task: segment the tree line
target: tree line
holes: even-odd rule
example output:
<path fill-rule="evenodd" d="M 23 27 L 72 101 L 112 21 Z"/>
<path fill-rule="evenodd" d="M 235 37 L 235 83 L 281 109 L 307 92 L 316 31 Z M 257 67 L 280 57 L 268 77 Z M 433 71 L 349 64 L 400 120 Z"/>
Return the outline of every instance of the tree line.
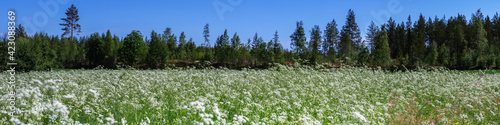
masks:
<path fill-rule="evenodd" d="M 73 37 L 73 32 L 79 33 L 81 27 L 76 23 L 79 19 L 77 10 L 73 5 L 66 12 L 67 18 L 63 18 L 63 36 L 50 36 L 45 33 L 37 33 L 29 37 L 20 24 L 16 29 L 16 60 L 18 64 L 17 68 L 24 71 L 37 70 L 45 70 L 59 68 L 92 68 L 100 66 L 112 69 L 128 66 L 136 68 L 149 69 L 159 69 L 171 67 L 183 67 L 187 66 L 204 67 L 209 66 L 235 68 L 251 67 L 258 68 L 266 68 L 278 63 L 289 65 L 293 64 L 316 65 L 326 63 L 338 65 L 368 66 L 373 67 L 380 66 L 385 68 L 437 66 L 459 69 L 498 68 L 500 64 L 500 17 L 497 12 L 492 18 L 488 16 L 484 17 L 480 9 L 473 14 L 471 19 L 467 20 L 465 16 L 460 14 L 448 18 L 444 17 L 425 18 L 422 13 L 414 23 L 410 15 L 406 22 L 397 23 L 391 17 L 386 23 L 379 26 L 372 22 L 369 27 L 365 39 L 362 39 L 360 31 L 355 19 L 355 14 L 353 10 L 348 11 L 345 24 L 339 30 L 335 19 L 328 23 L 323 31 L 318 24 L 309 30 L 310 35 L 308 40 L 302 21 L 297 21 L 295 30 L 289 37 L 291 41 L 291 49 L 282 48 L 278 31 L 274 32 L 274 37 L 267 42 L 256 33 L 252 39 L 242 40 L 236 32 L 231 36 L 227 28 L 216 40 L 213 44 L 209 40 L 210 36 L 209 23 L 204 26 L 203 36 L 205 40 L 203 44 L 197 46 L 192 38 L 188 38 L 182 31 L 178 36 L 173 33 L 171 28 L 167 27 L 162 34 L 152 31 L 148 38 L 139 31 L 134 30 L 124 38 L 120 38 L 109 31 L 101 34 L 96 33 L 78 38 Z M 7 51 L 0 51 L 0 62 L 6 65 L 7 57 Z M 7 40 L 5 35 L 0 43 L 0 49 L 7 50 Z M 1 69 L 6 68 L 3 64 Z"/>

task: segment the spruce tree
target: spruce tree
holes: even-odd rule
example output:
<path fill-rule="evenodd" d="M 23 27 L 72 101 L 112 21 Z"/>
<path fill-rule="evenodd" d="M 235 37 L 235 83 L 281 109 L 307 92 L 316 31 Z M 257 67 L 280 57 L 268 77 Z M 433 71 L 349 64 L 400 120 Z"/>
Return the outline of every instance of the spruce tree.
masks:
<path fill-rule="evenodd" d="M 338 32 L 336 21 L 333 19 L 332 21 L 328 23 L 324 32 L 324 38 L 322 46 L 323 48 L 323 52 L 327 58 L 330 62 L 336 62 L 336 52 L 335 48 L 339 43 L 339 30 Z"/>
<path fill-rule="evenodd" d="M 315 25 L 310 32 L 311 36 L 311 41 L 310 39 L 309 45 L 311 49 L 310 62 L 312 64 L 316 64 L 318 60 L 317 56 L 318 56 L 320 52 L 319 47 L 320 49 L 320 43 L 322 43 L 322 38 L 321 36 L 322 32 L 319 27 L 318 25 Z"/>
<path fill-rule="evenodd" d="M 375 39 L 375 49 L 373 55 L 374 64 L 377 65 L 381 65 L 385 67 L 385 66 L 389 64 L 391 58 L 390 55 L 390 50 L 388 42 L 388 37 L 387 32 L 385 28 L 385 25 L 382 25 L 381 31 L 379 31 Z"/>

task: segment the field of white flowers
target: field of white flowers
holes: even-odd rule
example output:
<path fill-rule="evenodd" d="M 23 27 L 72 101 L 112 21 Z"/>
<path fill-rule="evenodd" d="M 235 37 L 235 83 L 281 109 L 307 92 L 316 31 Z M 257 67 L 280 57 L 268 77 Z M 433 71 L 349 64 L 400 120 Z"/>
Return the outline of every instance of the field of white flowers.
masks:
<path fill-rule="evenodd" d="M 358 68 L 345 68 L 328 71 L 300 69 L 286 70 L 248 70 L 198 69 L 144 70 L 79 70 L 23 73 L 17 75 L 17 118 L 7 117 L 7 93 L 5 85 L 0 88 L 0 123 L 13 122 L 17 124 L 447 124 L 500 124 L 500 74 L 488 74 L 483 71 L 475 72 L 451 71 L 421 72 L 399 72 L 391 73 Z M 2 81 L 6 81 L 5 74 L 2 74 Z M 486 74 L 479 80 L 481 74 Z"/>

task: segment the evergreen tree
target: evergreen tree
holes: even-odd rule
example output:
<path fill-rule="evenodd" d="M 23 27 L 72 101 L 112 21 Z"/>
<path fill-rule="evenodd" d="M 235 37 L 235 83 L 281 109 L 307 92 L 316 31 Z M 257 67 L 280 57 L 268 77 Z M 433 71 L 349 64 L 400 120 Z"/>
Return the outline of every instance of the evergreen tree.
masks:
<path fill-rule="evenodd" d="M 442 44 L 439 48 L 438 63 L 443 66 L 447 66 L 447 67 L 451 66 L 450 63 L 450 52 L 448 46 L 445 45 L 447 44 Z"/>
<path fill-rule="evenodd" d="M 362 48 L 359 54 L 358 55 L 358 60 L 357 60 L 359 65 L 365 65 L 369 64 L 370 56 L 369 58 L 370 54 L 368 47 L 364 45 L 362 45 Z"/>
<path fill-rule="evenodd" d="M 23 27 L 20 23 L 16 29 L 15 27 L 15 38 L 26 37 L 28 37 L 24 27 Z"/>
<path fill-rule="evenodd" d="M 176 51 L 177 39 L 176 37 L 172 32 L 170 27 L 167 27 L 164 32 L 162 38 L 162 39 L 166 41 L 167 49 L 167 55 L 169 59 L 175 59 Z"/>
<path fill-rule="evenodd" d="M 483 21 L 484 21 L 483 16 L 480 10 L 478 10 L 472 17 L 472 23 L 471 30 L 472 34 L 469 34 L 471 39 L 470 42 L 470 48 L 478 55 L 471 55 L 477 57 L 473 57 L 476 61 L 476 66 L 483 67 L 487 65 L 487 50 L 488 41 L 487 36 L 485 28 L 484 30 Z"/>
<path fill-rule="evenodd" d="M 64 36 L 70 34 L 70 38 L 73 39 L 73 35 L 75 31 L 77 34 L 81 33 L 81 27 L 78 23 L 79 19 L 80 19 L 78 13 L 78 9 L 72 4 L 70 8 L 67 9 L 65 13 L 67 17 L 66 18 L 62 18 L 60 19 L 64 22 L 58 25 L 64 26 L 65 27 L 61 29 L 65 32 L 61 35 Z"/>
<path fill-rule="evenodd" d="M 89 60 L 90 64 L 90 66 L 94 67 L 99 65 L 103 65 L 103 62 L 105 58 L 105 49 L 104 47 L 105 45 L 102 39 L 99 35 L 100 34 L 96 32 L 96 33 L 91 34 L 89 41 L 88 39 L 87 48 L 87 54 L 86 54 Z"/>
<path fill-rule="evenodd" d="M 266 51 L 264 52 L 266 52 L 264 56 L 265 56 L 265 60 L 267 60 L 264 62 L 270 63 L 275 61 L 274 58 L 275 54 L 273 50 L 274 46 L 274 44 L 273 40 L 271 40 L 267 43 L 266 47 Z"/>
<path fill-rule="evenodd" d="M 375 36 L 376 38 L 378 31 L 379 33 L 378 28 L 379 30 L 378 25 L 377 27 L 373 21 L 371 21 L 370 25 L 368 26 L 367 33 L 368 31 L 366 38 L 368 42 L 369 46 L 372 50 L 371 51 L 373 52 L 375 48 Z"/>
<path fill-rule="evenodd" d="M 424 59 L 426 50 L 425 42 L 426 38 L 425 28 L 426 26 L 424 17 L 420 14 L 418 22 L 415 24 L 414 28 L 415 32 L 415 36 L 413 40 L 412 41 L 410 51 L 411 51 L 410 58 L 411 56 L 411 61 L 419 65 L 421 65 L 421 60 Z"/>
<path fill-rule="evenodd" d="M 361 42 L 360 31 L 356 22 L 355 21 L 355 15 L 353 10 L 349 9 L 348 15 L 347 15 L 346 19 L 346 23 L 343 27 L 341 33 L 341 41 L 339 46 L 340 54 L 347 62 L 351 62 L 349 60 L 353 60 L 355 56 L 357 51 L 360 47 L 361 46 Z"/>
<path fill-rule="evenodd" d="M 107 68 L 111 68 L 115 67 L 114 64 L 115 58 L 115 54 L 114 52 L 115 48 L 115 44 L 113 38 L 113 37 L 110 32 L 110 30 L 109 29 L 106 33 L 106 36 L 104 38 L 104 54 L 105 62 L 104 66 Z"/>
<path fill-rule="evenodd" d="M 377 65 L 381 65 L 385 67 L 385 66 L 389 64 L 391 58 L 390 55 L 390 50 L 388 42 L 388 37 L 387 32 L 385 28 L 385 25 L 382 25 L 381 30 L 377 35 L 375 39 L 375 49 L 373 55 L 374 64 Z"/>
<path fill-rule="evenodd" d="M 187 54 L 185 50 L 187 49 L 185 47 L 187 42 L 186 37 L 184 32 L 181 32 L 180 36 L 179 37 L 179 42 L 178 47 L 177 47 L 175 52 L 177 56 L 177 59 L 184 60 L 186 59 L 186 56 Z"/>
<path fill-rule="evenodd" d="M 187 60 L 191 61 L 195 61 L 197 58 L 196 45 L 192 38 L 190 38 L 186 44 L 186 47 L 185 47 L 187 54 Z"/>
<path fill-rule="evenodd" d="M 306 53 L 307 53 L 306 41 L 305 32 L 303 27 L 303 23 L 302 21 L 298 21 L 296 24 L 296 29 L 294 33 L 290 36 L 291 40 L 291 46 L 293 50 L 294 50 L 296 54 L 299 54 L 299 57 L 303 59 L 306 59 L 307 57 Z M 255 42 L 255 39 L 254 40 Z"/>
<path fill-rule="evenodd" d="M 157 34 L 154 30 L 151 33 L 151 40 L 149 44 L 149 48 L 147 56 L 147 60 L 148 64 L 151 68 L 162 68 L 162 64 L 163 64 L 167 55 L 166 50 L 166 45 L 161 39 L 161 35 Z"/>
<path fill-rule="evenodd" d="M 493 17 L 492 21 L 493 33 L 492 33 L 494 37 L 493 36 L 493 41 L 490 42 L 490 47 L 492 47 L 494 51 L 493 52 L 493 56 L 494 54 L 496 59 L 494 59 L 497 67 L 500 66 L 500 17 L 498 13 L 496 13 Z"/>
<path fill-rule="evenodd" d="M 335 48 L 338 44 L 339 38 L 339 31 L 338 31 L 336 22 L 334 19 L 329 23 L 328 23 L 324 32 L 324 36 L 325 40 L 323 42 L 323 52 L 330 62 L 335 62 L 336 60 L 336 52 Z"/>
<path fill-rule="evenodd" d="M 280 63 L 284 62 L 282 60 L 282 45 L 280 43 L 279 38 L 278 31 L 275 31 L 274 37 L 273 40 L 274 44 L 273 42 L 273 51 L 275 56 L 274 57 L 274 61 Z"/>
<path fill-rule="evenodd" d="M 438 53 L 439 55 L 438 50 L 437 43 L 434 41 L 433 41 L 430 46 L 429 52 L 427 56 L 427 61 L 429 64 L 430 65 L 435 65 L 437 63 L 438 59 Z"/>
<path fill-rule="evenodd" d="M 317 58 L 320 53 L 319 47 L 320 49 L 320 43 L 323 43 L 322 38 L 321 36 L 322 32 L 319 27 L 318 25 L 315 25 L 310 32 L 311 36 L 310 44 L 309 45 L 312 50 L 311 49 L 310 63 L 312 64 L 316 64 L 318 60 L 318 58 Z"/>
<path fill-rule="evenodd" d="M 218 63 L 223 65 L 226 66 L 226 64 L 229 58 L 228 59 L 229 55 L 229 37 L 227 33 L 227 28 L 224 32 L 224 34 L 219 37 L 218 38 L 215 45 L 215 56 L 217 60 Z"/>
<path fill-rule="evenodd" d="M 410 49 L 412 48 L 415 35 L 413 30 L 414 30 L 412 21 L 411 20 L 411 16 L 408 16 L 408 18 L 406 24 L 406 39 L 404 43 L 405 47 L 404 50 L 406 51 L 404 52 L 405 56 L 408 55 L 412 56 L 413 55 L 413 51 Z"/>
<path fill-rule="evenodd" d="M 137 67 L 137 61 L 141 60 L 142 57 L 145 57 L 146 53 L 144 46 L 144 41 L 143 37 L 139 31 L 134 30 L 124 38 L 122 47 L 119 50 L 120 56 L 120 60 L 126 65 Z"/>
<path fill-rule="evenodd" d="M 434 39 L 439 47 L 441 45 L 443 44 L 448 40 L 446 34 L 446 28 L 447 26 L 445 21 L 445 17 L 444 17 L 440 19 L 436 16 L 434 21 L 434 25 L 433 29 Z"/>
<path fill-rule="evenodd" d="M 398 47 L 395 48 L 398 50 L 393 50 L 391 51 L 396 52 L 397 58 L 403 58 L 406 53 L 405 54 L 405 49 L 406 45 L 405 45 L 407 37 L 406 36 L 406 30 L 404 22 L 401 22 L 403 23 L 397 25 L 396 30 L 397 34 L 396 35 L 396 40 Z"/>
<path fill-rule="evenodd" d="M 230 56 L 229 60 L 230 60 L 232 65 L 235 66 L 239 63 L 240 54 L 239 51 L 241 43 L 241 41 L 239 36 L 236 32 L 231 39 L 231 43 L 230 46 L 231 44 L 229 51 Z"/>
<path fill-rule="evenodd" d="M 208 23 L 204 26 L 203 35 L 205 42 L 204 44 L 206 48 L 209 48 L 210 46 L 210 40 L 209 39 L 210 35 L 209 32 L 210 34 L 209 29 L 209 24 Z"/>
<path fill-rule="evenodd" d="M 209 38 L 210 36 L 209 28 L 209 24 L 208 23 L 204 26 L 203 35 L 205 42 L 203 46 L 205 47 L 204 51 L 203 60 L 206 61 L 211 61 L 212 59 L 212 52 L 210 48 L 211 46 Z"/>
<path fill-rule="evenodd" d="M 391 57 L 393 58 L 397 58 L 400 48 L 399 42 L 397 42 L 396 37 L 396 24 L 392 17 L 388 20 L 386 30 L 388 34 L 388 37 L 389 47 L 391 50 Z"/>
<path fill-rule="evenodd" d="M 494 43 L 492 43 L 494 40 L 494 36 L 495 38 L 493 31 L 493 23 L 490 18 L 489 16 L 486 16 L 484 23 L 484 29 L 486 32 L 487 37 L 486 35 L 486 37 L 490 45 Z"/>

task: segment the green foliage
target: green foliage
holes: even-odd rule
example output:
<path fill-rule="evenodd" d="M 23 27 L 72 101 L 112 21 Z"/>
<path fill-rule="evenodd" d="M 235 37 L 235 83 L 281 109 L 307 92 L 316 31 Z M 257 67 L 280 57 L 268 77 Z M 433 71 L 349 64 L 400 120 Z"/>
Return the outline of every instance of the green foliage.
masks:
<path fill-rule="evenodd" d="M 351 63 L 350 60 L 354 59 L 356 55 L 356 53 L 361 47 L 361 39 L 359 27 L 355 21 L 355 15 L 353 10 L 349 9 L 345 24 L 342 28 L 340 41 L 339 48 L 339 54 L 347 63 Z"/>
<path fill-rule="evenodd" d="M 426 50 L 425 42 L 426 38 L 425 30 L 426 26 L 424 17 L 423 17 L 421 13 L 418 22 L 415 24 L 414 29 L 414 33 L 415 35 L 410 45 L 410 55 L 411 60 L 414 64 L 415 65 L 420 65 L 424 62 L 421 61 L 423 60 L 425 56 Z"/>
<path fill-rule="evenodd" d="M 215 51 L 215 57 L 217 57 L 217 62 L 222 65 L 226 66 L 226 64 L 229 60 L 230 52 L 230 47 L 229 42 L 230 44 L 230 39 L 226 29 L 224 32 L 224 34 L 217 38 L 217 39 L 216 43 L 214 47 Z"/>
<path fill-rule="evenodd" d="M 438 51 L 437 43 L 434 41 L 433 41 L 430 46 L 430 48 L 429 52 L 427 56 L 427 61 L 429 65 L 435 65 L 437 62 L 439 54 Z"/>
<path fill-rule="evenodd" d="M 8 51 L 0 51 L 0 64 L 6 64 L 8 61 L 8 55 L 9 57 Z M 8 42 L 7 38 L 0 36 L 0 50 L 7 50 L 8 48 L 8 44 L 7 44 Z M 0 65 L 0 70 L 4 71 L 9 69 L 6 68 L 10 68 L 6 65 Z"/>
<path fill-rule="evenodd" d="M 319 27 L 318 25 L 315 25 L 310 32 L 311 36 L 311 39 L 309 43 L 309 48 L 311 48 L 310 54 L 311 52 L 310 59 L 310 64 L 316 64 L 318 61 L 318 57 L 320 54 L 320 49 L 319 51 L 320 45 L 320 43 L 323 43 L 322 38 L 321 36 L 322 32 Z"/>
<path fill-rule="evenodd" d="M 368 65 L 369 63 L 370 57 L 369 57 L 370 55 L 368 47 L 367 47 L 363 45 L 362 44 L 362 48 L 359 54 L 358 55 L 357 60 L 358 58 L 358 64 L 364 66 Z"/>
<path fill-rule="evenodd" d="M 105 60 L 104 60 L 106 55 L 104 45 L 104 43 L 102 39 L 99 35 L 99 33 L 92 33 L 90 37 L 86 45 L 87 45 L 87 51 L 86 55 L 90 63 L 90 66 L 95 67 L 99 65 L 103 65 Z"/>
<path fill-rule="evenodd" d="M 113 38 L 113 35 L 112 37 L 111 33 L 109 29 L 106 33 L 106 37 L 105 35 L 104 40 L 103 52 L 105 57 L 104 58 L 104 67 L 109 68 L 114 68 L 115 66 L 115 61 L 116 55 L 115 50 L 114 52 L 116 46 L 115 45 Z"/>
<path fill-rule="evenodd" d="M 41 33 L 37 33 L 31 38 L 25 38 L 21 37 L 16 39 L 16 63 L 19 63 L 16 67 L 17 72 L 18 71 L 43 70 L 48 70 L 53 69 L 57 67 L 57 59 L 58 55 L 55 49 L 53 49 L 60 38 L 55 37 L 50 37 L 45 34 Z"/>
<path fill-rule="evenodd" d="M 166 41 L 167 49 L 167 53 L 168 59 L 173 60 L 171 59 L 175 59 L 177 47 L 177 39 L 176 37 L 172 32 L 170 27 L 167 27 L 164 32 L 162 38 L 162 39 Z"/>
<path fill-rule="evenodd" d="M 367 32 L 368 32 L 366 38 L 369 46 L 372 50 L 371 51 L 373 52 L 375 48 L 375 42 L 377 34 L 379 31 L 379 27 L 375 25 L 375 24 L 372 20 L 370 24 L 368 27 Z"/>
<path fill-rule="evenodd" d="M 145 44 L 143 38 L 143 37 L 139 31 L 134 30 L 124 38 L 123 42 L 123 46 L 119 49 L 120 56 L 120 60 L 126 65 L 137 67 L 137 61 L 141 60 L 144 56 L 145 58 L 146 51 Z"/>
<path fill-rule="evenodd" d="M 332 21 L 328 23 L 324 32 L 324 38 L 322 48 L 323 46 L 323 51 L 329 62 L 336 62 L 336 48 L 339 44 L 339 30 L 338 32 L 336 21 L 333 19 Z"/>
<path fill-rule="evenodd" d="M 70 34 L 70 39 L 73 39 L 73 35 L 75 31 L 78 35 L 78 33 L 81 33 L 81 27 L 78 23 L 78 22 L 80 18 L 78 14 L 78 9 L 72 4 L 70 8 L 67 9 L 65 13 L 67 17 L 66 18 L 62 18 L 60 19 L 64 22 L 58 25 L 65 27 L 61 29 L 65 32 L 61 35 L 64 36 Z"/>
<path fill-rule="evenodd" d="M 500 59 L 500 16 L 496 15 L 484 18 L 480 10 L 475 13 L 469 22 L 464 15 L 459 14 L 448 19 L 444 17 L 425 20 L 423 15 L 420 15 L 418 21 L 412 23 L 410 15 L 407 22 L 396 23 L 391 17 L 381 32 L 373 21 L 369 27 L 366 39 L 369 46 L 364 46 L 355 17 L 354 11 L 349 10 L 344 25 L 339 33 L 335 19 L 328 23 L 322 35 L 317 25 L 310 30 L 311 38 L 307 41 L 302 21 L 297 21 L 294 33 L 290 35 L 291 43 L 291 51 L 281 45 L 277 30 L 272 39 L 267 42 L 257 34 L 245 44 L 237 33 L 229 37 L 227 31 L 217 39 L 214 47 L 210 45 L 209 24 L 205 25 L 203 31 L 204 42 L 200 47 L 182 31 L 178 37 L 173 33 L 171 28 L 167 27 L 161 35 L 153 31 L 149 39 L 144 40 L 139 31 L 134 31 L 122 40 L 108 30 L 105 34 L 96 33 L 76 39 L 72 36 L 68 38 L 64 37 L 50 36 L 40 33 L 30 36 L 20 24 L 16 29 L 16 39 L 18 51 L 16 55 L 20 69 L 25 71 L 36 70 L 48 70 L 54 68 L 93 68 L 101 65 L 107 68 L 114 68 L 118 65 L 128 65 L 138 68 L 163 68 L 168 62 L 170 66 L 191 66 L 197 61 L 210 62 L 210 64 L 240 69 L 244 67 L 264 68 L 276 63 L 282 63 L 288 65 L 295 63 L 313 64 L 328 62 L 334 63 L 338 61 L 351 65 L 356 63 L 366 65 L 373 61 L 374 65 L 386 65 L 391 64 L 391 58 L 396 59 L 392 64 L 413 67 L 425 64 L 432 66 L 445 66 L 449 68 L 458 69 L 499 68 Z M 80 30 L 80 26 L 76 23 L 79 19 L 77 9 L 73 6 L 66 11 L 67 18 L 63 18 L 65 35 Z M 5 52 L 0 52 L 0 62 L 5 62 L 7 57 Z M 5 38 L 0 47 L 5 49 L 7 46 Z M 381 35 L 384 31 L 387 36 Z"/>
<path fill-rule="evenodd" d="M 291 39 L 291 46 L 294 52 L 299 55 L 299 57 L 303 59 L 307 59 L 307 54 L 306 39 L 307 39 L 305 35 L 305 31 L 303 27 L 303 23 L 302 21 L 298 21 L 296 24 L 296 28 L 294 32 L 290 37 Z"/>
<path fill-rule="evenodd" d="M 487 53 L 487 49 L 488 41 L 486 31 L 483 26 L 483 18 L 482 14 L 480 10 L 479 10 L 473 15 L 472 19 L 471 34 L 469 34 L 471 38 L 470 42 L 470 46 L 476 53 L 475 57 L 473 57 L 477 66 L 482 67 L 488 66 L 487 65 L 487 58 L 488 54 Z"/>
<path fill-rule="evenodd" d="M 239 53 L 240 49 L 244 49 L 241 46 L 241 41 L 239 36 L 236 32 L 231 39 L 230 47 L 228 51 L 229 51 L 229 60 L 231 63 L 230 67 L 236 67 L 238 63 L 239 65 L 241 62 L 241 53 Z"/>
<path fill-rule="evenodd" d="M 153 30 L 151 33 L 151 40 L 149 44 L 149 48 L 147 56 L 147 61 L 150 67 L 153 68 L 163 68 L 162 65 L 164 63 L 167 56 L 167 48 L 165 43 L 163 42 L 160 34 L 158 34 Z"/>
<path fill-rule="evenodd" d="M 442 44 L 439 48 L 438 62 L 440 65 L 449 67 L 451 66 L 450 61 L 451 61 L 450 58 L 450 52 L 448 46 L 445 45 L 447 44 Z"/>
<path fill-rule="evenodd" d="M 376 37 L 375 38 L 375 47 L 373 55 L 373 61 L 375 65 L 381 65 L 385 66 L 389 64 L 391 59 L 390 54 L 390 50 L 388 42 L 388 37 L 387 32 L 385 29 L 385 25 L 383 25 L 381 29 L 382 30 L 378 32 Z"/>
<path fill-rule="evenodd" d="M 277 32 L 276 30 L 274 36 L 273 40 L 274 44 L 273 42 L 273 50 L 272 50 L 274 54 L 274 62 L 281 63 L 283 63 L 283 48 L 279 40 L 278 30 Z"/>

